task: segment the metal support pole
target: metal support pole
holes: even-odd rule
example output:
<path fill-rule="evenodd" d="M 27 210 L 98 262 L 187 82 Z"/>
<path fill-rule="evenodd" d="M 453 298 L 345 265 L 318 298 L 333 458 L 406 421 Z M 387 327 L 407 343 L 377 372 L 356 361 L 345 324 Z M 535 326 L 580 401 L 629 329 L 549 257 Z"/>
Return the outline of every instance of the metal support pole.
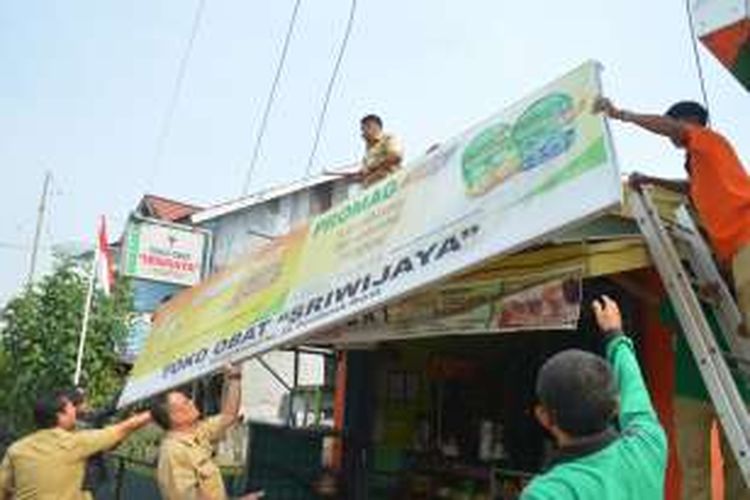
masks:
<path fill-rule="evenodd" d="M 262 356 L 258 356 L 255 358 L 263 368 L 267 370 L 278 383 L 283 386 L 285 390 L 290 391 L 292 390 L 292 387 L 279 375 L 277 371 L 272 368 L 265 360 Z"/>
<path fill-rule="evenodd" d="M 29 272 L 27 280 L 27 287 L 32 285 L 35 272 L 41 235 L 44 222 L 44 218 L 50 182 L 51 182 L 51 173 L 48 171 L 45 176 L 42 194 L 38 210 L 38 215 L 36 225 L 35 232 L 30 261 Z"/>
<path fill-rule="evenodd" d="M 84 310 L 78 348 L 74 378 L 74 386 L 78 386 L 80 382 L 86 339 L 91 308 L 93 299 L 93 295 L 97 272 L 97 267 L 99 263 L 99 252 L 95 250 L 93 264 L 91 271 L 87 293 L 84 306 Z"/>

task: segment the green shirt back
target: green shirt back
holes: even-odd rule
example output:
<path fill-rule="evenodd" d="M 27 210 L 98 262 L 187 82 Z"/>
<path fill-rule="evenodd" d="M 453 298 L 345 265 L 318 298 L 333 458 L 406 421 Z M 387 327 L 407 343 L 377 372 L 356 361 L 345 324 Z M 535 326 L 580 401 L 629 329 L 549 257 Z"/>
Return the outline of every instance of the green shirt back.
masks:
<path fill-rule="evenodd" d="M 634 353 L 632 342 L 621 334 L 608 341 L 606 355 L 613 368 L 617 381 L 620 397 L 620 413 L 618 418 L 621 431 L 620 436 L 601 450 L 556 465 L 532 481 L 522 493 L 521 500 L 661 500 L 663 496 L 667 456 L 667 444 L 666 437 L 654 410 Z"/>

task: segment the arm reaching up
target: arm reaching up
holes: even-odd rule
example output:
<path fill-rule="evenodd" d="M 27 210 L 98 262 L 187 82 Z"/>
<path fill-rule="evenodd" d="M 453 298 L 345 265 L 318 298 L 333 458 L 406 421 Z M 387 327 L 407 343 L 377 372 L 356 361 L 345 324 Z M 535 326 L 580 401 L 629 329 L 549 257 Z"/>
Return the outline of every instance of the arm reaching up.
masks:
<path fill-rule="evenodd" d="M 604 114 L 609 118 L 628 123 L 632 123 L 644 129 L 656 134 L 667 137 L 678 143 L 682 142 L 685 130 L 685 126 L 679 121 L 667 116 L 635 113 L 617 108 L 610 100 L 604 97 L 600 97 L 595 101 L 594 108 L 594 112 L 599 112 Z"/>
<path fill-rule="evenodd" d="M 77 445 L 76 449 L 80 458 L 86 458 L 96 454 L 113 448 L 137 430 L 143 427 L 152 421 L 151 412 L 145 411 L 134 415 L 118 423 L 99 430 L 80 431 L 76 433 L 76 437 Z"/>
<path fill-rule="evenodd" d="M 663 441 L 663 432 L 654 409 L 634 352 L 632 341 L 624 335 L 623 330 L 622 316 L 617 303 L 607 296 L 603 296 L 598 300 L 594 302 L 592 307 L 599 327 L 604 336 L 606 357 L 612 366 L 616 379 L 620 401 L 619 422 L 621 431 L 626 432 L 631 428 L 637 427 L 654 436 L 660 436 Z"/>
<path fill-rule="evenodd" d="M 224 378 L 225 384 L 225 391 L 222 403 L 221 414 L 225 430 L 237 421 L 241 404 L 241 388 L 242 370 L 241 365 L 234 364 L 225 368 Z"/>

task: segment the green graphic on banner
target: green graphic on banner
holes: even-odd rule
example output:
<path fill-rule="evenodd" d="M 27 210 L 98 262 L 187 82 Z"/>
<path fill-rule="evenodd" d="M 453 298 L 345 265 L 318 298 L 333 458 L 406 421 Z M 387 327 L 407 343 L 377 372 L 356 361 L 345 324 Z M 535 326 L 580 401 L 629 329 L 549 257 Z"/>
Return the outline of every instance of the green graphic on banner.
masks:
<path fill-rule="evenodd" d="M 566 153 L 576 141 L 576 120 L 578 112 L 583 109 L 583 104 L 577 109 L 573 97 L 564 93 L 553 93 L 534 102 L 526 109 L 512 126 L 499 122 L 481 131 L 469 144 L 465 149 L 462 158 L 462 175 L 468 194 L 475 196 L 482 195 L 519 173 L 536 168 Z"/>

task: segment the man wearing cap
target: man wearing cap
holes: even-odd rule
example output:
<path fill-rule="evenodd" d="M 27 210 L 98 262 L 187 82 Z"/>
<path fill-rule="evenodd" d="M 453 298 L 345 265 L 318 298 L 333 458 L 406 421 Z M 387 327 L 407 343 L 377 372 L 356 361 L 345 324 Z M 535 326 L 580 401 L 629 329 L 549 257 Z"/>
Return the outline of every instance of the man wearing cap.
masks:
<path fill-rule="evenodd" d="M 0 465 L 0 500 L 20 499 L 59 500 L 85 500 L 93 497 L 83 490 L 84 473 L 87 459 L 91 456 L 114 447 L 133 432 L 151 421 L 150 412 L 144 412 L 131 417 L 117 424 L 98 430 L 76 431 L 77 416 L 75 407 L 65 391 L 40 398 L 34 406 L 34 419 L 39 430 L 15 442 L 7 451 Z"/>

